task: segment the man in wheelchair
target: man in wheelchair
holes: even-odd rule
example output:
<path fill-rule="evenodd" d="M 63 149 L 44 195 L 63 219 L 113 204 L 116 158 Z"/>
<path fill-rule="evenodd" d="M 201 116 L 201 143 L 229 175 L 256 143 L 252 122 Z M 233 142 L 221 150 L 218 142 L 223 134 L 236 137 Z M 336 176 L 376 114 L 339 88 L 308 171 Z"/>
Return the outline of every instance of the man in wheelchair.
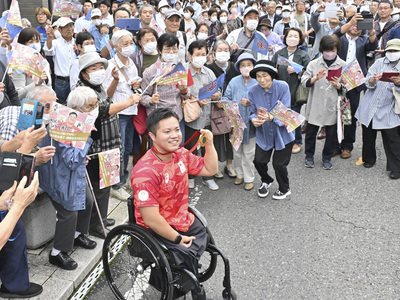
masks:
<path fill-rule="evenodd" d="M 147 118 L 146 124 L 154 146 L 145 154 L 135 166 L 132 172 L 131 182 L 133 191 L 136 223 L 149 228 L 157 234 L 169 250 L 178 266 L 191 272 L 196 276 L 198 272 L 198 262 L 207 245 L 207 236 L 206 229 L 188 209 L 188 175 L 213 176 L 218 170 L 218 160 L 216 151 L 213 144 L 213 134 L 208 130 L 200 130 L 206 137 L 204 157 L 196 156 L 186 149 L 180 146 L 182 139 L 178 116 L 171 110 L 164 108 L 154 110 Z M 192 299 L 206 299 L 204 288 L 199 291 L 192 289 Z"/>

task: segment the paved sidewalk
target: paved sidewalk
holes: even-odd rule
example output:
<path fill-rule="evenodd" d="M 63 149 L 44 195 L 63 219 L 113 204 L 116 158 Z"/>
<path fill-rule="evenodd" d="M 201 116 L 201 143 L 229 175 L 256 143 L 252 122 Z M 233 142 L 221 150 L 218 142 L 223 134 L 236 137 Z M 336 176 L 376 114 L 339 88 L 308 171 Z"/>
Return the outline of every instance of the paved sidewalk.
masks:
<path fill-rule="evenodd" d="M 52 248 L 52 242 L 45 247 L 34 250 L 28 250 L 28 259 L 30 278 L 32 282 L 43 285 L 43 292 L 39 296 L 31 298 L 37 300 L 62 300 L 67 299 L 72 296 L 75 291 L 101 259 L 103 240 L 96 237 L 91 236 L 89 237 L 97 242 L 97 247 L 92 250 L 88 250 L 80 248 L 74 248 L 71 256 L 78 264 L 77 270 L 69 271 L 63 270 L 53 265 L 48 262 L 48 255 Z M 116 219 L 116 225 L 124 223 L 128 220 L 127 209 L 127 205 L 126 201 L 120 201 L 111 197 L 109 205 L 109 217 Z"/>

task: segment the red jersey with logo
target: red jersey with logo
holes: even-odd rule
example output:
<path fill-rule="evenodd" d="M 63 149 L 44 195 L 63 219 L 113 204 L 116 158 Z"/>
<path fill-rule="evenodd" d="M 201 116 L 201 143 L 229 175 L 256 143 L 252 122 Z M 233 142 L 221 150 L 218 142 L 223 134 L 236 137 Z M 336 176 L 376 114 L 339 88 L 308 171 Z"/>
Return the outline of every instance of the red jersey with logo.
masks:
<path fill-rule="evenodd" d="M 135 216 L 137 224 L 148 227 L 144 223 L 139 210 L 140 207 L 159 207 L 160 215 L 164 217 L 169 224 L 180 231 L 186 232 L 194 220 L 194 215 L 188 212 L 188 196 L 189 192 L 188 183 L 188 175 L 198 175 L 204 166 L 204 159 L 191 153 L 186 149 L 180 148 L 172 154 L 172 159 L 167 162 L 160 161 L 151 149 L 144 155 L 134 167 L 132 172 L 131 181 L 134 198 L 135 212 Z"/>

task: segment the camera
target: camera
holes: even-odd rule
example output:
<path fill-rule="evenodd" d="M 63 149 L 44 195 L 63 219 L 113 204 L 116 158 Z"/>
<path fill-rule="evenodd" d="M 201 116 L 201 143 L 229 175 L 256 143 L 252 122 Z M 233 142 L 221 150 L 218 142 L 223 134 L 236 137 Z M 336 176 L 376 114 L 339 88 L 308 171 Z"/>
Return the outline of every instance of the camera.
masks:
<path fill-rule="evenodd" d="M 4 191 L 12 187 L 15 180 L 19 183 L 24 176 L 28 177 L 27 178 L 27 182 L 25 186 L 29 186 L 33 178 L 35 161 L 35 156 L 13 152 L 8 152 L 6 151 L 1 153 L 0 162 L 0 190 Z"/>

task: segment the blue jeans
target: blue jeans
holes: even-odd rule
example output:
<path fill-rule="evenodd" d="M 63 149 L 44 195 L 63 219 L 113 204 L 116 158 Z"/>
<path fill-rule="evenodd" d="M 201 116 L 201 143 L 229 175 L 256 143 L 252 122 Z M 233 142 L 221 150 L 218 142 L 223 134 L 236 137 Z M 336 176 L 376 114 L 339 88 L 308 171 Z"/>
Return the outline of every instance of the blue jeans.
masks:
<path fill-rule="evenodd" d="M 120 185 L 124 184 L 129 177 L 129 173 L 127 170 L 129 160 L 129 156 L 133 148 L 134 127 L 133 120 L 133 115 L 125 115 L 119 114 L 119 121 L 121 137 L 122 144 L 123 154 L 124 167 L 121 166 L 121 178 Z"/>
<path fill-rule="evenodd" d="M 302 130 L 301 126 L 298 126 L 295 130 L 295 137 L 294 144 L 298 144 L 301 145 L 302 143 Z M 291 109 L 296 112 L 300 113 L 300 112 L 302 105 L 294 104 L 296 105 L 291 106 Z"/>
<path fill-rule="evenodd" d="M 65 104 L 66 104 L 68 96 L 70 92 L 70 82 L 62 79 L 56 78 L 55 81 L 55 91 L 58 99 L 60 103 Z"/>

